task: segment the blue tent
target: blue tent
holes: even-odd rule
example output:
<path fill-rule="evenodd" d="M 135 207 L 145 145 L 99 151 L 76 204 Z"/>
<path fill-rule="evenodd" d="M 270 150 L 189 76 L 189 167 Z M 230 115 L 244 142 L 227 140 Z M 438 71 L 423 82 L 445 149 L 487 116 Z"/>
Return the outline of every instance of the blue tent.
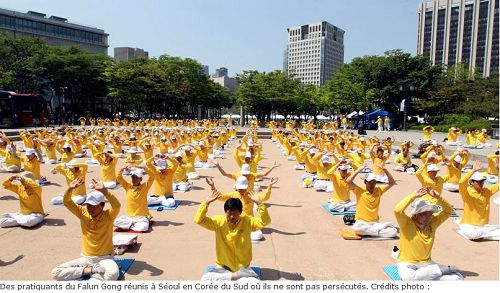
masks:
<path fill-rule="evenodd" d="M 394 128 L 394 119 L 393 115 L 386 111 L 382 109 L 375 109 L 377 110 L 372 110 L 364 113 L 361 119 L 363 120 L 364 128 L 364 129 L 369 130 L 377 130 L 378 127 L 376 121 L 378 116 L 379 116 L 383 119 L 387 116 L 389 117 L 390 121 L 390 129 L 393 130 Z"/>

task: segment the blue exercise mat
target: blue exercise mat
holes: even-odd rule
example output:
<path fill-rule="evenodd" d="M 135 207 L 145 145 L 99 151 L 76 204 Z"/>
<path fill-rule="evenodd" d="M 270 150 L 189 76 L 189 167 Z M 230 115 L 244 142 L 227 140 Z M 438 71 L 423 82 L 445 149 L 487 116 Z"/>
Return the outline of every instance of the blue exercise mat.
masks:
<path fill-rule="evenodd" d="M 135 260 L 136 259 L 130 258 L 114 258 L 115 262 L 118 264 L 120 273 L 118 280 L 124 280 L 124 276 Z"/>
<path fill-rule="evenodd" d="M 174 210 L 179 206 L 182 201 L 180 200 L 175 200 L 175 205 L 171 207 L 169 206 L 165 206 L 160 204 L 156 205 L 148 205 L 148 209 L 151 210 Z"/>
<path fill-rule="evenodd" d="M 352 214 L 352 215 L 356 214 L 356 211 L 343 211 L 345 212 L 331 211 L 329 208 L 329 204 L 327 203 L 328 204 L 324 204 L 323 207 L 326 211 L 333 215 L 341 215 Z"/>
<path fill-rule="evenodd" d="M 260 267 L 251 267 L 251 268 L 257 275 L 260 280 L 261 278 L 261 271 Z M 216 267 L 214 265 L 210 265 L 205 268 L 204 273 L 206 273 L 213 269 L 214 268 Z"/>
<path fill-rule="evenodd" d="M 383 271 L 394 281 L 400 281 L 402 280 L 398 272 L 397 266 L 395 265 L 387 265 L 383 267 Z"/>

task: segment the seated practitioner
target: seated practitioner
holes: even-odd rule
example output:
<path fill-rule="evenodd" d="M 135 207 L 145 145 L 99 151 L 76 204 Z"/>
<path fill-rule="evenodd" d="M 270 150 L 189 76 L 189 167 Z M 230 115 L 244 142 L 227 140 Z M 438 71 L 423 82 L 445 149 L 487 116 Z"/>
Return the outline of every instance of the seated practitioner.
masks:
<path fill-rule="evenodd" d="M 46 177 L 41 176 L 40 168 L 41 162 L 41 160 L 37 155 L 34 149 L 28 148 L 26 149 L 25 150 L 25 157 L 21 157 L 24 166 L 24 170 L 32 173 L 35 179 L 38 183 L 42 185 L 46 183 L 47 181 Z"/>
<path fill-rule="evenodd" d="M 315 160 L 315 164 L 317 169 L 317 177 L 314 183 L 313 188 L 317 191 L 333 192 L 333 185 L 328 174 L 327 174 L 332 166 L 332 160 L 330 156 L 325 154 L 325 155 L 322 154 L 321 158 Z M 332 152 L 331 155 L 334 159 L 337 163 L 338 159 Z"/>
<path fill-rule="evenodd" d="M 497 150 L 494 155 L 488 155 L 487 160 L 488 160 L 487 175 L 487 181 L 492 184 L 498 183 L 499 167 L 499 151 Z"/>
<path fill-rule="evenodd" d="M 445 160 L 444 162 L 448 169 L 449 178 L 446 183 L 443 184 L 443 189 L 454 192 L 459 192 L 459 182 L 462 175 L 462 170 L 467 164 L 469 160 L 470 155 L 468 151 L 462 151 L 457 150 L 450 158 Z"/>
<path fill-rule="evenodd" d="M 58 173 L 62 174 L 65 178 L 67 182 L 68 186 L 76 179 L 81 177 L 84 182 L 87 173 L 88 165 L 84 163 L 80 163 L 75 160 L 73 160 L 65 164 L 61 164 L 56 166 L 52 171 L 53 174 Z M 82 204 L 85 200 L 86 196 L 86 188 L 85 184 L 77 186 L 77 188 L 71 189 L 72 193 L 72 198 L 74 202 L 78 204 Z M 63 195 L 59 195 L 52 198 L 51 201 L 52 204 L 63 204 Z"/>
<path fill-rule="evenodd" d="M 65 142 L 63 140 L 59 141 L 58 146 L 56 149 L 61 155 L 61 159 L 59 160 L 63 163 L 67 163 L 73 159 L 75 155 L 74 149 L 76 148 L 73 141 L 69 141 Z"/>
<path fill-rule="evenodd" d="M 350 200 L 350 190 L 346 179 L 352 174 L 348 171 L 351 169 L 349 164 L 346 160 L 342 160 L 337 163 L 330 168 L 327 173 L 331 180 L 333 184 L 333 189 L 332 198 L 329 200 L 330 204 L 329 209 L 332 211 L 342 212 L 347 211 L 356 211 L 356 202 Z"/>
<path fill-rule="evenodd" d="M 432 126 L 428 125 L 423 128 L 423 141 L 427 141 L 431 140 L 432 133 L 434 132 L 434 128 Z"/>
<path fill-rule="evenodd" d="M 45 154 L 47 159 L 46 162 L 48 164 L 55 164 L 59 163 L 59 162 L 56 155 L 56 146 L 54 142 L 52 140 L 48 139 L 40 142 L 44 146 L 45 150 Z"/>
<path fill-rule="evenodd" d="M 235 188 L 237 190 L 232 192 L 221 194 L 215 187 L 214 181 L 212 179 L 206 178 L 206 183 L 210 186 L 213 193 L 218 193 L 217 198 L 222 201 L 224 201 L 230 198 L 237 198 L 241 200 L 243 204 L 243 214 L 252 216 L 254 213 L 254 204 L 252 200 L 250 200 L 250 194 L 252 193 L 249 189 L 248 181 L 246 177 L 241 176 L 236 179 Z M 262 193 L 258 194 L 259 201 L 265 202 L 270 198 L 272 186 L 277 183 L 279 179 L 277 177 L 273 177 L 266 190 Z M 263 233 L 259 230 L 251 233 L 251 241 L 258 241 L 263 239 Z"/>
<path fill-rule="evenodd" d="M 128 151 L 129 155 L 124 161 L 124 164 L 131 165 L 135 167 L 139 167 L 141 168 L 145 166 L 145 165 L 142 158 L 138 153 L 138 151 L 137 147 L 130 147 Z"/>
<path fill-rule="evenodd" d="M 388 183 L 388 178 L 382 168 L 385 164 L 388 159 L 389 159 L 391 152 L 392 152 L 390 147 L 386 152 L 384 148 L 376 144 L 372 146 L 370 153 L 370 154 L 373 164 L 373 173 L 377 182 L 382 183 Z"/>
<path fill-rule="evenodd" d="M 396 237 L 397 233 L 397 229 L 389 222 L 379 222 L 379 215 L 378 213 L 381 196 L 396 184 L 392 176 L 384 166 L 378 166 L 386 175 L 388 178 L 388 185 L 376 186 L 377 182 L 374 174 L 372 173 L 366 174 L 364 182 L 365 186 L 364 188 L 357 186 L 353 181 L 363 168 L 360 168 L 353 173 L 347 180 L 350 189 L 355 191 L 357 205 L 355 219 L 356 220 L 353 226 L 353 230 L 359 235 L 363 235 L 377 237 L 388 237 L 386 238 Z"/>
<path fill-rule="evenodd" d="M 93 180 L 93 185 L 96 190 L 88 194 L 85 201 L 82 206 L 76 205 L 71 198 L 74 190 L 85 184 L 81 177 L 69 184 L 68 188 L 64 194 L 64 206 L 79 219 L 80 223 L 82 238 L 82 244 L 81 257 L 57 266 L 52 271 L 52 278 L 59 281 L 76 280 L 89 276 L 93 280 L 108 281 L 117 280 L 119 276 L 119 268 L 113 258 L 114 248 L 112 240 L 113 234 L 113 223 L 120 210 L 120 204 L 116 197 L 107 190 L 100 180 Z M 104 210 L 105 204 L 105 197 L 111 205 L 110 209 Z"/>
<path fill-rule="evenodd" d="M 451 216 L 453 209 L 449 203 L 436 191 L 428 187 L 423 187 L 401 200 L 396 206 L 394 210 L 396 218 L 400 227 L 400 248 L 397 259 L 397 266 L 399 275 L 403 281 L 416 280 L 424 281 L 431 280 L 463 280 L 463 277 L 456 266 L 442 265 L 434 262 L 431 258 L 431 253 L 435 238 L 436 229 Z M 422 198 L 426 195 L 435 198 L 436 205 Z M 408 215 L 404 212 L 410 204 L 412 208 Z"/>
<path fill-rule="evenodd" d="M 406 145 L 405 144 L 402 148 L 401 152 L 395 157 L 394 162 L 395 168 L 394 166 L 394 171 L 407 172 L 414 175 L 418 167 L 412 163 L 411 158 L 409 154 L 410 147 Z"/>
<path fill-rule="evenodd" d="M 450 127 L 452 128 L 449 128 L 447 137 L 446 142 L 447 145 L 461 145 L 461 142 L 456 139 L 462 134 L 462 130 L 460 128 L 454 127 Z"/>
<path fill-rule="evenodd" d="M 12 144 L 6 146 L 5 151 L 5 165 L 0 165 L 0 173 L 17 173 L 21 171 L 21 161 L 20 154 L 13 143 L 10 143 Z"/>
<path fill-rule="evenodd" d="M 499 225 L 489 225 L 490 205 L 490 199 L 499 189 L 498 183 L 488 187 L 484 187 L 484 183 L 486 179 L 479 171 L 481 168 L 481 163 L 477 161 L 473 163 L 473 170 L 462 177 L 459 184 L 459 191 L 463 201 L 464 211 L 459 226 L 462 233 L 467 239 L 472 240 L 480 239 L 495 240 L 499 240 L 500 232 Z"/>
<path fill-rule="evenodd" d="M 10 227 L 17 226 L 32 227 L 40 223 L 44 220 L 45 213 L 43 209 L 41 198 L 42 188 L 34 179 L 32 172 L 24 172 L 19 176 L 12 176 L 4 180 L 2 185 L 6 190 L 10 190 L 18 195 L 20 202 L 20 208 L 18 213 L 5 213 L 1 219 L 0 217 L 0 228 Z"/>
<path fill-rule="evenodd" d="M 436 164 L 432 164 L 428 162 L 418 168 L 416 175 L 417 178 L 423 187 L 429 187 L 441 194 L 442 192 L 444 183 L 448 181 L 450 177 L 449 173 L 441 176 L 437 176 L 440 169 Z M 434 203 L 434 198 L 424 198 L 429 200 Z"/>
<path fill-rule="evenodd" d="M 349 153 L 348 152 L 348 157 L 352 160 L 352 164 L 351 165 L 354 171 L 355 170 L 356 170 L 365 164 L 365 160 L 367 160 L 371 158 L 368 154 L 364 153 L 362 148 L 359 148 L 355 149 L 355 152 Z"/>
<path fill-rule="evenodd" d="M 174 173 L 174 177 L 173 180 L 174 184 L 173 189 L 176 190 L 184 192 L 189 190 L 190 189 L 192 185 L 188 180 L 186 173 L 185 161 L 184 161 L 182 152 L 176 152 L 175 155 L 175 159 L 178 163 L 177 168 Z"/>
<path fill-rule="evenodd" d="M 236 181 L 238 177 L 243 176 L 247 178 L 248 182 L 248 190 L 255 192 L 260 192 L 260 185 L 254 182 L 259 178 L 265 177 L 269 175 L 274 169 L 281 165 L 275 162 L 271 168 L 267 172 L 263 173 L 256 173 L 250 171 L 250 165 L 246 164 L 242 164 L 240 172 L 235 172 L 230 174 L 225 172 L 219 163 L 217 159 L 214 163 L 215 165 L 222 175 L 226 177 Z"/>
<path fill-rule="evenodd" d="M 255 272 L 249 267 L 252 260 L 252 251 L 251 232 L 259 230 L 268 225 L 271 221 L 265 205 L 257 196 L 249 193 L 245 193 L 245 200 L 257 204 L 258 208 L 259 218 L 243 213 L 243 204 L 241 200 L 237 198 L 230 198 L 225 201 L 224 206 L 225 215 L 219 215 L 211 217 L 206 216 L 210 203 L 218 199 L 221 193 L 213 192 L 204 203 L 200 204 L 194 219 L 195 223 L 207 229 L 215 232 L 216 236 L 216 262 L 217 266 L 203 275 L 202 280 L 207 281 L 216 281 L 243 280 L 249 278 L 258 278 Z"/>
<path fill-rule="evenodd" d="M 105 152 L 100 153 L 96 154 L 95 158 L 101 166 L 101 178 L 105 187 L 109 189 L 113 189 L 117 187 L 116 174 L 116 165 L 119 159 L 115 155 Z"/>
<path fill-rule="evenodd" d="M 148 201 L 147 203 L 148 192 L 154 181 L 154 177 L 149 169 L 146 169 L 148 174 L 148 180 L 146 183 L 142 183 L 143 171 L 139 169 L 128 165 L 122 168 L 121 168 L 117 176 L 117 181 L 126 190 L 126 202 L 125 215 L 117 218 L 114 222 L 115 227 L 125 230 L 130 230 L 144 232 L 149 230 L 149 220 L 151 216 L 148 209 Z M 130 171 L 132 184 L 128 183 L 123 177 L 123 172 L 126 170 Z"/>
<path fill-rule="evenodd" d="M 195 162 L 194 165 L 195 168 L 211 168 L 215 166 L 213 164 L 208 162 L 209 153 L 211 149 L 210 147 L 206 146 L 206 145 L 205 141 L 201 140 L 198 147 L 193 147 L 197 150 L 197 154 L 199 161 Z"/>
<path fill-rule="evenodd" d="M 147 160 L 146 165 L 152 174 L 152 176 L 154 179 L 154 196 L 148 196 L 147 201 L 149 205 L 159 204 L 171 207 L 175 206 L 175 201 L 173 193 L 173 176 L 179 164 L 176 160 L 170 157 L 163 155 L 156 155 L 156 156 Z M 170 164 L 166 163 L 170 160 Z"/>

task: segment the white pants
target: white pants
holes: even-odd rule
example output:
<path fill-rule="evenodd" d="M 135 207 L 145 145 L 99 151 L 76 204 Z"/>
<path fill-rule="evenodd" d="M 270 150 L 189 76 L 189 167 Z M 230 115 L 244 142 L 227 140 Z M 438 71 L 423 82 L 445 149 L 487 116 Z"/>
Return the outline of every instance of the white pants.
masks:
<path fill-rule="evenodd" d="M 398 272 L 400 276 L 403 281 L 424 281 L 433 280 L 450 281 L 454 281 L 463 280 L 463 276 L 459 273 L 455 272 L 443 275 L 441 270 L 438 265 L 434 261 L 429 261 L 429 262 L 417 264 L 414 263 L 400 262 L 397 263 Z"/>
<path fill-rule="evenodd" d="M 199 168 L 206 169 L 215 167 L 212 163 L 204 162 L 195 162 L 194 166 L 195 168 Z"/>
<path fill-rule="evenodd" d="M 83 153 L 78 153 L 73 156 L 76 158 L 81 158 L 85 157 L 85 154 Z"/>
<path fill-rule="evenodd" d="M 82 204 L 86 199 L 86 195 L 76 195 L 71 197 L 71 199 L 77 204 Z M 52 198 L 51 201 L 52 204 L 63 204 L 63 195 L 59 195 L 57 196 Z"/>
<path fill-rule="evenodd" d="M 463 236 L 470 240 L 482 239 L 491 240 L 499 240 L 500 236 L 500 225 L 491 225 L 477 226 L 466 224 L 459 224 L 459 228 Z"/>
<path fill-rule="evenodd" d="M 108 189 L 113 189 L 117 187 L 117 182 L 115 181 L 105 181 L 107 182 L 103 182 L 103 185 Z"/>
<path fill-rule="evenodd" d="M 99 162 L 97 160 L 93 159 L 87 159 L 85 162 L 90 165 L 99 165 Z"/>
<path fill-rule="evenodd" d="M 38 213 L 33 213 L 25 215 L 21 214 L 13 213 L 6 213 L 8 214 L 4 214 L 2 218 L 0 218 L 0 227 L 2 228 L 18 226 L 28 227 L 32 227 L 44 221 L 44 217 L 42 214 Z"/>
<path fill-rule="evenodd" d="M 199 175 L 195 172 L 190 172 L 186 174 L 188 179 L 191 180 L 195 179 L 199 179 Z"/>
<path fill-rule="evenodd" d="M 262 240 L 264 236 L 263 235 L 262 231 L 261 230 L 257 230 L 259 231 L 251 232 L 251 240 L 254 241 L 258 241 Z"/>
<path fill-rule="evenodd" d="M 496 203 L 494 204 L 499 205 L 500 201 L 498 194 L 497 196 L 493 198 L 493 203 Z"/>
<path fill-rule="evenodd" d="M 443 185 L 443 189 L 453 192 L 457 192 L 459 191 L 459 187 L 458 184 L 452 183 L 444 183 Z"/>
<path fill-rule="evenodd" d="M 316 180 L 314 183 L 314 189 L 319 192 L 324 191 L 328 192 L 332 192 L 333 190 L 333 185 L 331 181 L 327 180 Z"/>
<path fill-rule="evenodd" d="M 160 205 L 164 206 L 173 207 L 175 206 L 175 199 L 172 197 L 171 196 L 167 198 L 164 196 L 148 196 L 147 202 L 148 200 L 148 205 Z"/>
<path fill-rule="evenodd" d="M 10 166 L 4 167 L 0 167 L 0 173 L 16 173 L 20 172 L 20 168 L 14 165 Z"/>
<path fill-rule="evenodd" d="M 216 266 L 210 271 L 204 274 L 201 279 L 203 281 L 231 281 L 231 277 L 232 273 L 231 271 L 219 266 Z M 245 267 L 247 268 L 241 268 L 237 273 L 241 273 L 249 277 L 245 277 L 237 280 L 243 280 L 247 281 L 254 280 L 258 280 L 258 276 L 257 275 L 250 267 Z"/>
<path fill-rule="evenodd" d="M 383 126 L 378 126 L 377 132 L 382 132 L 383 130 Z"/>
<path fill-rule="evenodd" d="M 498 182 L 498 176 L 496 175 L 489 175 L 485 176 L 487 177 L 486 181 L 491 184 L 494 184 Z"/>
<path fill-rule="evenodd" d="M 53 269 L 51 273 L 53 279 L 60 281 L 72 280 L 76 280 L 81 279 L 83 273 L 84 267 L 91 267 L 97 263 L 106 269 L 105 273 L 101 275 L 96 273 L 91 276 L 91 280 L 103 280 L 110 281 L 117 280 L 119 276 L 119 270 L 118 266 L 111 255 L 104 256 L 83 256 L 79 258 L 62 264 Z"/>
<path fill-rule="evenodd" d="M 191 183 L 187 182 L 178 182 L 173 184 L 173 188 L 174 190 L 183 191 L 188 191 L 191 187 Z"/>
<path fill-rule="evenodd" d="M 329 207 L 330 211 L 342 212 L 347 211 L 355 211 L 356 209 L 356 204 L 358 204 L 354 201 L 338 202 L 336 202 L 332 201 Z"/>
<path fill-rule="evenodd" d="M 407 169 L 403 166 L 395 166 L 394 169 L 395 171 L 404 172 L 405 172 L 405 169 Z"/>
<path fill-rule="evenodd" d="M 461 142 L 460 141 L 450 142 L 452 141 L 448 141 L 447 140 L 446 145 L 450 145 L 454 146 L 461 145 Z"/>
<path fill-rule="evenodd" d="M 305 165 L 303 164 L 297 164 L 299 165 L 295 165 L 294 169 L 297 170 L 305 170 Z"/>
<path fill-rule="evenodd" d="M 121 216 L 117 218 L 116 218 L 114 222 L 114 226 L 120 228 L 120 229 L 137 231 L 144 232 L 149 230 L 149 220 L 146 216 L 132 217 L 125 216 Z"/>
<path fill-rule="evenodd" d="M 354 224 L 352 229 L 359 235 L 366 235 L 366 236 L 390 238 L 397 236 L 397 229 L 389 222 L 379 223 L 381 222 L 366 222 L 361 220 L 357 220 Z"/>
<path fill-rule="evenodd" d="M 60 162 L 54 159 L 49 159 L 44 163 L 47 164 L 57 164 Z"/>
<path fill-rule="evenodd" d="M 288 156 L 287 159 L 289 161 L 295 161 L 296 160 L 296 156 Z"/>

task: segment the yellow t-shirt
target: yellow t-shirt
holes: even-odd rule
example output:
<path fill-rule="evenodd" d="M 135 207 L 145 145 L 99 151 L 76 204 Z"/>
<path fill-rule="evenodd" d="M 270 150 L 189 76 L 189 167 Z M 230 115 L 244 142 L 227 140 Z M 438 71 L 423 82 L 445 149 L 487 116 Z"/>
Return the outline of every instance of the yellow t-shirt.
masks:
<path fill-rule="evenodd" d="M 113 234 L 113 227 L 114 221 L 120 210 L 120 204 L 116 197 L 108 192 L 104 195 L 111 205 L 111 208 L 102 212 L 97 218 L 93 218 L 88 212 L 86 207 L 75 204 L 70 198 L 71 194 L 65 192 L 63 202 L 67 209 L 80 219 L 80 223 L 82 235 L 82 247 L 81 254 L 88 256 L 99 256 L 110 255 L 114 253 L 114 248 L 112 240 Z"/>
<path fill-rule="evenodd" d="M 3 182 L 3 187 L 6 189 L 18 194 L 20 201 L 20 208 L 19 213 L 23 215 L 27 215 L 33 213 L 39 213 L 45 215 L 43 208 L 41 199 L 42 193 L 42 189 L 40 185 L 34 181 L 29 179 L 25 179 L 25 185 L 21 184 L 13 184 L 7 177 Z"/>
<path fill-rule="evenodd" d="M 417 198 L 414 193 L 412 193 L 397 204 L 394 210 L 400 229 L 400 241 L 399 248 L 400 248 L 397 260 L 399 262 L 419 263 L 426 262 L 431 260 L 431 253 L 437 227 L 449 218 L 453 211 L 453 210 L 449 203 L 442 198 L 436 199 L 436 203 L 442 207 L 442 211 L 435 214 L 431 222 L 427 226 L 420 228 L 414 220 L 403 211 Z"/>
<path fill-rule="evenodd" d="M 155 184 L 154 189 L 154 194 L 158 196 L 168 196 L 166 195 L 173 196 L 173 176 L 177 169 L 178 164 L 170 162 L 164 173 L 158 170 L 153 164 L 151 158 L 147 163 L 148 168 L 153 174 Z"/>
<path fill-rule="evenodd" d="M 215 231 L 216 237 L 216 261 L 217 265 L 229 268 L 233 273 L 242 268 L 250 265 L 252 258 L 252 242 L 250 236 L 251 232 L 259 230 L 268 225 L 271 221 L 270 217 L 264 204 L 258 205 L 259 218 L 242 214 L 236 225 L 232 226 L 228 223 L 225 215 L 219 215 L 212 217 L 206 217 L 208 206 L 206 203 L 202 203 L 199 207 L 194 219 L 195 223 L 211 231 Z"/>
<path fill-rule="evenodd" d="M 253 215 L 253 210 L 254 202 L 247 196 L 241 196 L 239 192 L 235 191 L 228 193 L 223 194 L 216 190 L 212 192 L 220 194 L 218 199 L 225 202 L 227 200 L 231 198 L 236 198 L 240 199 L 243 205 L 243 208 L 242 215 Z M 271 189 L 267 188 L 266 190 L 258 195 L 260 201 L 264 202 L 268 200 L 270 197 L 271 193 Z"/>
<path fill-rule="evenodd" d="M 499 189 L 499 184 L 497 183 L 488 187 L 483 187 L 482 192 L 478 193 L 472 186 L 468 186 L 468 183 L 474 172 L 473 170 L 462 177 L 459 184 L 459 191 L 462 197 L 464 208 L 462 218 L 460 223 L 478 226 L 482 226 L 489 223 L 490 205 L 490 199 Z"/>
<path fill-rule="evenodd" d="M 142 183 L 137 187 L 135 187 L 131 184 L 126 181 L 123 177 L 122 170 L 118 173 L 117 182 L 125 189 L 126 193 L 126 207 L 125 212 L 126 216 L 133 217 L 146 216 L 150 215 L 148 208 L 147 200 L 148 192 L 154 181 L 154 176 L 148 176 L 148 180 L 146 183 Z"/>
<path fill-rule="evenodd" d="M 416 176 L 420 183 L 421 183 L 422 187 L 429 187 L 435 190 L 441 195 L 444 183 L 448 181 L 450 177 L 449 174 L 447 174 L 443 176 L 438 176 L 437 175 L 435 179 L 430 178 L 426 170 L 427 170 L 426 165 L 422 165 L 416 172 Z M 435 198 L 434 198 L 430 196 L 428 197 L 424 196 L 423 198 L 430 201 L 430 202 L 435 203 Z"/>
<path fill-rule="evenodd" d="M 35 156 L 34 158 L 30 160 L 30 159 L 26 157 L 22 157 L 24 167 L 25 171 L 27 171 L 32 172 L 35 178 L 36 179 L 40 179 L 41 175 L 40 170 L 40 164 L 41 166 L 39 159 Z"/>
<path fill-rule="evenodd" d="M 355 218 L 357 220 L 361 220 L 367 222 L 377 222 L 379 219 L 378 211 L 381 197 L 383 193 L 388 189 L 388 185 L 374 187 L 373 193 L 368 192 L 365 188 L 362 188 L 356 185 L 354 189 L 355 196 L 356 194 L 357 208 Z"/>
<path fill-rule="evenodd" d="M 70 183 L 76 179 L 76 178 L 81 177 L 85 180 L 86 175 L 88 167 L 88 165 L 83 163 L 78 163 L 74 166 L 81 168 L 75 174 L 66 167 L 61 165 L 56 165 L 55 170 L 62 174 L 65 178 L 69 187 Z M 85 184 L 80 185 L 80 186 L 73 190 L 72 195 L 73 196 L 82 195 L 86 195 L 87 193 Z"/>
<path fill-rule="evenodd" d="M 118 161 L 117 157 L 113 155 L 110 155 L 113 161 L 109 162 L 109 163 L 105 161 L 101 155 L 95 157 L 101 166 L 101 173 L 102 181 L 105 182 L 112 182 L 116 181 L 116 165 Z"/>
<path fill-rule="evenodd" d="M 349 196 L 350 191 L 349 186 L 346 180 L 342 178 L 341 174 L 337 172 L 336 173 L 333 167 L 328 171 L 328 175 L 329 174 L 334 187 L 334 190 L 332 194 L 332 200 L 335 202 L 345 202 L 350 200 L 350 194 Z M 347 173 L 347 178 L 352 174 L 348 173 Z"/>

